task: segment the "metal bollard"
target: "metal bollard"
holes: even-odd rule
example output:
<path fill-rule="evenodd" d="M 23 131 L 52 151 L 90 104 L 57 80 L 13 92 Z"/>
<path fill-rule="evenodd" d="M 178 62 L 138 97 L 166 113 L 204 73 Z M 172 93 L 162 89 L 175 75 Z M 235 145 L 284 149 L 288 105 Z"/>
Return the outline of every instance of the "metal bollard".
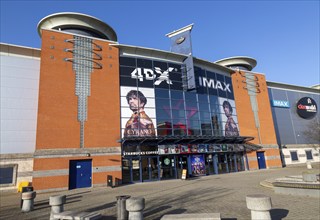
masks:
<path fill-rule="evenodd" d="M 142 197 L 133 197 L 126 200 L 126 208 L 129 212 L 128 220 L 143 220 L 143 211 L 145 207 L 145 199 Z"/>
<path fill-rule="evenodd" d="M 23 199 L 22 210 L 24 212 L 28 212 L 33 210 L 34 206 L 34 199 L 36 196 L 36 192 L 34 191 L 30 192 L 26 192 L 22 193 L 22 201 Z"/>
<path fill-rule="evenodd" d="M 128 211 L 126 209 L 126 200 L 130 198 L 132 196 L 126 195 L 121 195 L 123 196 L 118 196 L 116 197 L 117 201 L 117 220 L 128 220 Z"/>
<path fill-rule="evenodd" d="M 66 202 L 66 195 L 58 195 L 56 196 L 50 196 L 49 200 L 49 204 L 51 207 L 51 209 L 50 220 L 54 220 L 53 215 L 53 214 L 57 214 L 62 212 L 64 211 L 64 207 L 63 206 Z"/>
<path fill-rule="evenodd" d="M 254 220 L 271 220 L 270 210 L 272 209 L 271 198 L 267 196 L 260 194 L 255 194 L 251 195 L 247 195 L 246 197 L 246 200 L 247 208 L 251 210 L 251 219 Z"/>
<path fill-rule="evenodd" d="M 33 187 L 31 186 L 24 186 L 26 187 L 22 187 L 21 190 L 21 199 L 20 208 L 22 208 L 23 202 L 22 197 L 22 193 L 27 192 L 32 192 L 33 191 Z"/>

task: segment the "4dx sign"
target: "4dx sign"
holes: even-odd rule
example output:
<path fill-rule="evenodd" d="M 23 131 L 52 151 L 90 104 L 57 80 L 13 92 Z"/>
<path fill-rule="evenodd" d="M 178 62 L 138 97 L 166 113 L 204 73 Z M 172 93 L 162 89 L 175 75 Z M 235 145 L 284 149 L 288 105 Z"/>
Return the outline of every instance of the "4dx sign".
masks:
<path fill-rule="evenodd" d="M 154 83 L 154 85 L 158 85 L 163 82 L 165 81 L 166 83 L 171 85 L 172 83 L 172 82 L 169 77 L 169 73 L 173 71 L 175 69 L 171 67 L 169 67 L 166 71 L 162 71 L 159 67 L 155 67 L 154 70 L 146 68 L 137 68 L 133 71 L 131 73 L 131 78 L 136 79 L 140 80 L 138 81 L 151 80 L 155 80 Z"/>

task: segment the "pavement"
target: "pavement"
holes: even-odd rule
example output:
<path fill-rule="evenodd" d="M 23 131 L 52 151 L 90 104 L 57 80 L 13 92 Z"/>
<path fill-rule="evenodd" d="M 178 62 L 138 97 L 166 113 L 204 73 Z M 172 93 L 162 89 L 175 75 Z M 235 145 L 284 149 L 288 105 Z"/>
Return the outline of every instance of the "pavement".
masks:
<path fill-rule="evenodd" d="M 67 203 L 63 206 L 66 211 L 73 210 L 77 211 L 98 212 L 102 214 L 102 219 L 115 220 L 117 211 L 116 202 L 116 196 L 123 195 L 129 195 L 133 197 L 141 196 L 145 198 L 146 202 L 146 206 L 144 212 L 144 219 L 159 219 L 166 214 L 193 213 L 220 213 L 223 220 L 251 220 L 250 211 L 246 206 L 246 195 L 253 194 L 263 194 L 271 197 L 273 208 L 271 211 L 271 216 L 273 220 L 283 219 L 287 220 L 291 219 L 298 220 L 320 220 L 320 198 L 313 198 L 305 196 L 296 196 L 275 194 L 272 188 L 260 186 L 260 182 L 267 179 L 276 178 L 294 175 L 301 175 L 302 171 L 308 170 L 305 164 L 288 167 L 253 171 L 248 171 L 226 174 L 206 176 L 184 180 L 180 179 L 132 184 L 113 188 L 105 186 L 103 187 L 87 188 L 64 191 L 37 194 L 33 211 L 26 213 L 21 212 L 20 205 L 21 194 L 14 192 L 1 192 L 0 197 L 0 219 L 12 220 L 23 219 L 49 219 L 50 214 L 49 197 L 53 195 L 67 195 Z M 312 168 L 320 171 L 320 163 L 314 163 Z"/>

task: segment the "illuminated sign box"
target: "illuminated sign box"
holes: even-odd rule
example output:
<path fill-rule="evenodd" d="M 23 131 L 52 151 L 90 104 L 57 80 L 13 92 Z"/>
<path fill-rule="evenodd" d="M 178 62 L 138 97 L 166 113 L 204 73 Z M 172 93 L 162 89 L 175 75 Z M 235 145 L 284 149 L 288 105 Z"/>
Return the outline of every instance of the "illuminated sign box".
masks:
<path fill-rule="evenodd" d="M 290 106 L 289 101 L 279 100 L 272 100 L 272 106 L 275 107 L 286 108 L 290 108 Z"/>

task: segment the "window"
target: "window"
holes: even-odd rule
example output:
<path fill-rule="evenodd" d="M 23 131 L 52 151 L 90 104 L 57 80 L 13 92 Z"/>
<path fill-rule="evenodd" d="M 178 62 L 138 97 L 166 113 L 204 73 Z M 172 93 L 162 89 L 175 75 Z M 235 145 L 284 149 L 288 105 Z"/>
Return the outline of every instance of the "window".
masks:
<path fill-rule="evenodd" d="M 307 160 L 313 160 L 312 150 L 311 152 L 311 150 L 307 150 L 305 151 L 306 153 Z"/>
<path fill-rule="evenodd" d="M 17 165 L 15 164 L 10 164 L 8 165 L 1 165 L 0 170 L 0 185 L 3 186 L 8 186 L 15 185 L 16 181 L 16 175 Z"/>
<path fill-rule="evenodd" d="M 297 151 L 290 151 L 290 153 L 292 161 L 298 161 L 298 158 Z"/>

